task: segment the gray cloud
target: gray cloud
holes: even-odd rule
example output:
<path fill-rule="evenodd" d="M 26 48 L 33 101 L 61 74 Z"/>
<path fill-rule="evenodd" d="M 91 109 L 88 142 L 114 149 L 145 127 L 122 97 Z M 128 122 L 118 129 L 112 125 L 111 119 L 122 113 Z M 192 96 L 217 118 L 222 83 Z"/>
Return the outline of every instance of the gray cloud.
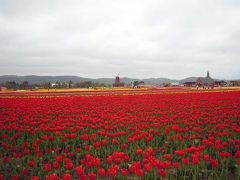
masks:
<path fill-rule="evenodd" d="M 50 1 L 46 0 L 37 1 L 27 0 L 20 1 L 16 0 L 0 0 L 0 74 L 34 74 L 43 75 L 47 74 L 58 75 L 75 75 L 93 77 L 111 77 L 118 72 L 122 76 L 145 78 L 146 77 L 166 77 L 179 79 L 189 76 L 203 76 L 209 69 L 213 77 L 231 79 L 240 78 L 240 63 L 239 59 L 240 55 L 240 2 L 236 0 L 218 0 L 206 1 L 188 0 L 184 1 L 176 0 L 164 0 L 136 1 L 118 0 L 114 1 L 108 0 L 54 0 Z"/>

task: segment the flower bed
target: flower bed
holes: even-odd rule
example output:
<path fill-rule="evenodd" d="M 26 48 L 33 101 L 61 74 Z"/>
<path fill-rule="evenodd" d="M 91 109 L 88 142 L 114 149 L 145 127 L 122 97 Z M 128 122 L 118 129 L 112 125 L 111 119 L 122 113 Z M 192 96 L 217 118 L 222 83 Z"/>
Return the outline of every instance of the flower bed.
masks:
<path fill-rule="evenodd" d="M 21 98 L 0 98 L 0 179 L 99 179 L 103 178 L 130 179 L 138 178 L 149 179 L 165 178 L 172 179 L 202 179 L 213 178 L 235 179 L 240 178 L 240 91 L 228 92 L 222 91 L 218 92 L 203 92 L 148 94 L 124 95 L 94 96 L 77 96 L 42 98 L 37 97 Z"/>

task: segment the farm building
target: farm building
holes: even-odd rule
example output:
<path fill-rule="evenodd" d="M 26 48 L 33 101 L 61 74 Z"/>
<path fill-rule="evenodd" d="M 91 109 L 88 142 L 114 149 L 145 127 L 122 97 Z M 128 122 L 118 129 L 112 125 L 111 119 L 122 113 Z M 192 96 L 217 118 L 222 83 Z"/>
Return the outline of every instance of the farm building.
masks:
<path fill-rule="evenodd" d="M 7 88 L 3 86 L 0 86 L 0 91 L 7 91 Z"/>
<path fill-rule="evenodd" d="M 217 80 L 219 81 L 215 81 L 215 86 L 227 86 L 228 84 L 226 81 L 222 80 Z"/>
<path fill-rule="evenodd" d="M 229 82 L 232 84 L 230 85 L 235 86 L 240 86 L 240 80 L 234 80 Z"/>
<path fill-rule="evenodd" d="M 209 90 L 210 86 L 212 89 L 214 86 L 214 79 L 211 78 L 209 72 L 207 72 L 207 76 L 205 77 L 199 77 L 196 81 L 196 85 L 199 87 L 208 88 Z"/>
<path fill-rule="evenodd" d="M 185 82 L 184 81 L 183 86 L 188 87 L 195 87 L 196 86 L 196 82 Z"/>

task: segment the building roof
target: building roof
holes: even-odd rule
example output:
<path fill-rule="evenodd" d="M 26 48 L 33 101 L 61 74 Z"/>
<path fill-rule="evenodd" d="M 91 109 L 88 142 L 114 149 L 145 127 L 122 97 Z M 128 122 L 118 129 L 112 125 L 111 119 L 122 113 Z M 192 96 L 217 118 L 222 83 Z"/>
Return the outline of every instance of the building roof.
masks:
<path fill-rule="evenodd" d="M 214 83 L 214 80 L 210 77 L 199 77 L 196 82 L 198 83 L 202 83 L 209 84 Z"/>
<path fill-rule="evenodd" d="M 185 85 L 191 84 L 195 84 L 197 82 L 185 82 L 181 84 L 187 84 Z"/>

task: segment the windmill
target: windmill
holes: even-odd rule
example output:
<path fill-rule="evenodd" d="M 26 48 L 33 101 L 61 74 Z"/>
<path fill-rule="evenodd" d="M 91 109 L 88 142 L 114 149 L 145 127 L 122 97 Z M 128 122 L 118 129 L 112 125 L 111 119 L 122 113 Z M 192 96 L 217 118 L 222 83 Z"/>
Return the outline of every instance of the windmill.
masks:
<path fill-rule="evenodd" d="M 115 84 L 119 84 L 120 83 L 119 72 L 117 76 L 115 76 Z"/>
<path fill-rule="evenodd" d="M 113 87 L 123 87 L 124 85 L 124 83 L 121 83 L 120 80 L 119 73 L 117 76 L 113 76 L 115 77 L 115 81 L 113 85 Z"/>

